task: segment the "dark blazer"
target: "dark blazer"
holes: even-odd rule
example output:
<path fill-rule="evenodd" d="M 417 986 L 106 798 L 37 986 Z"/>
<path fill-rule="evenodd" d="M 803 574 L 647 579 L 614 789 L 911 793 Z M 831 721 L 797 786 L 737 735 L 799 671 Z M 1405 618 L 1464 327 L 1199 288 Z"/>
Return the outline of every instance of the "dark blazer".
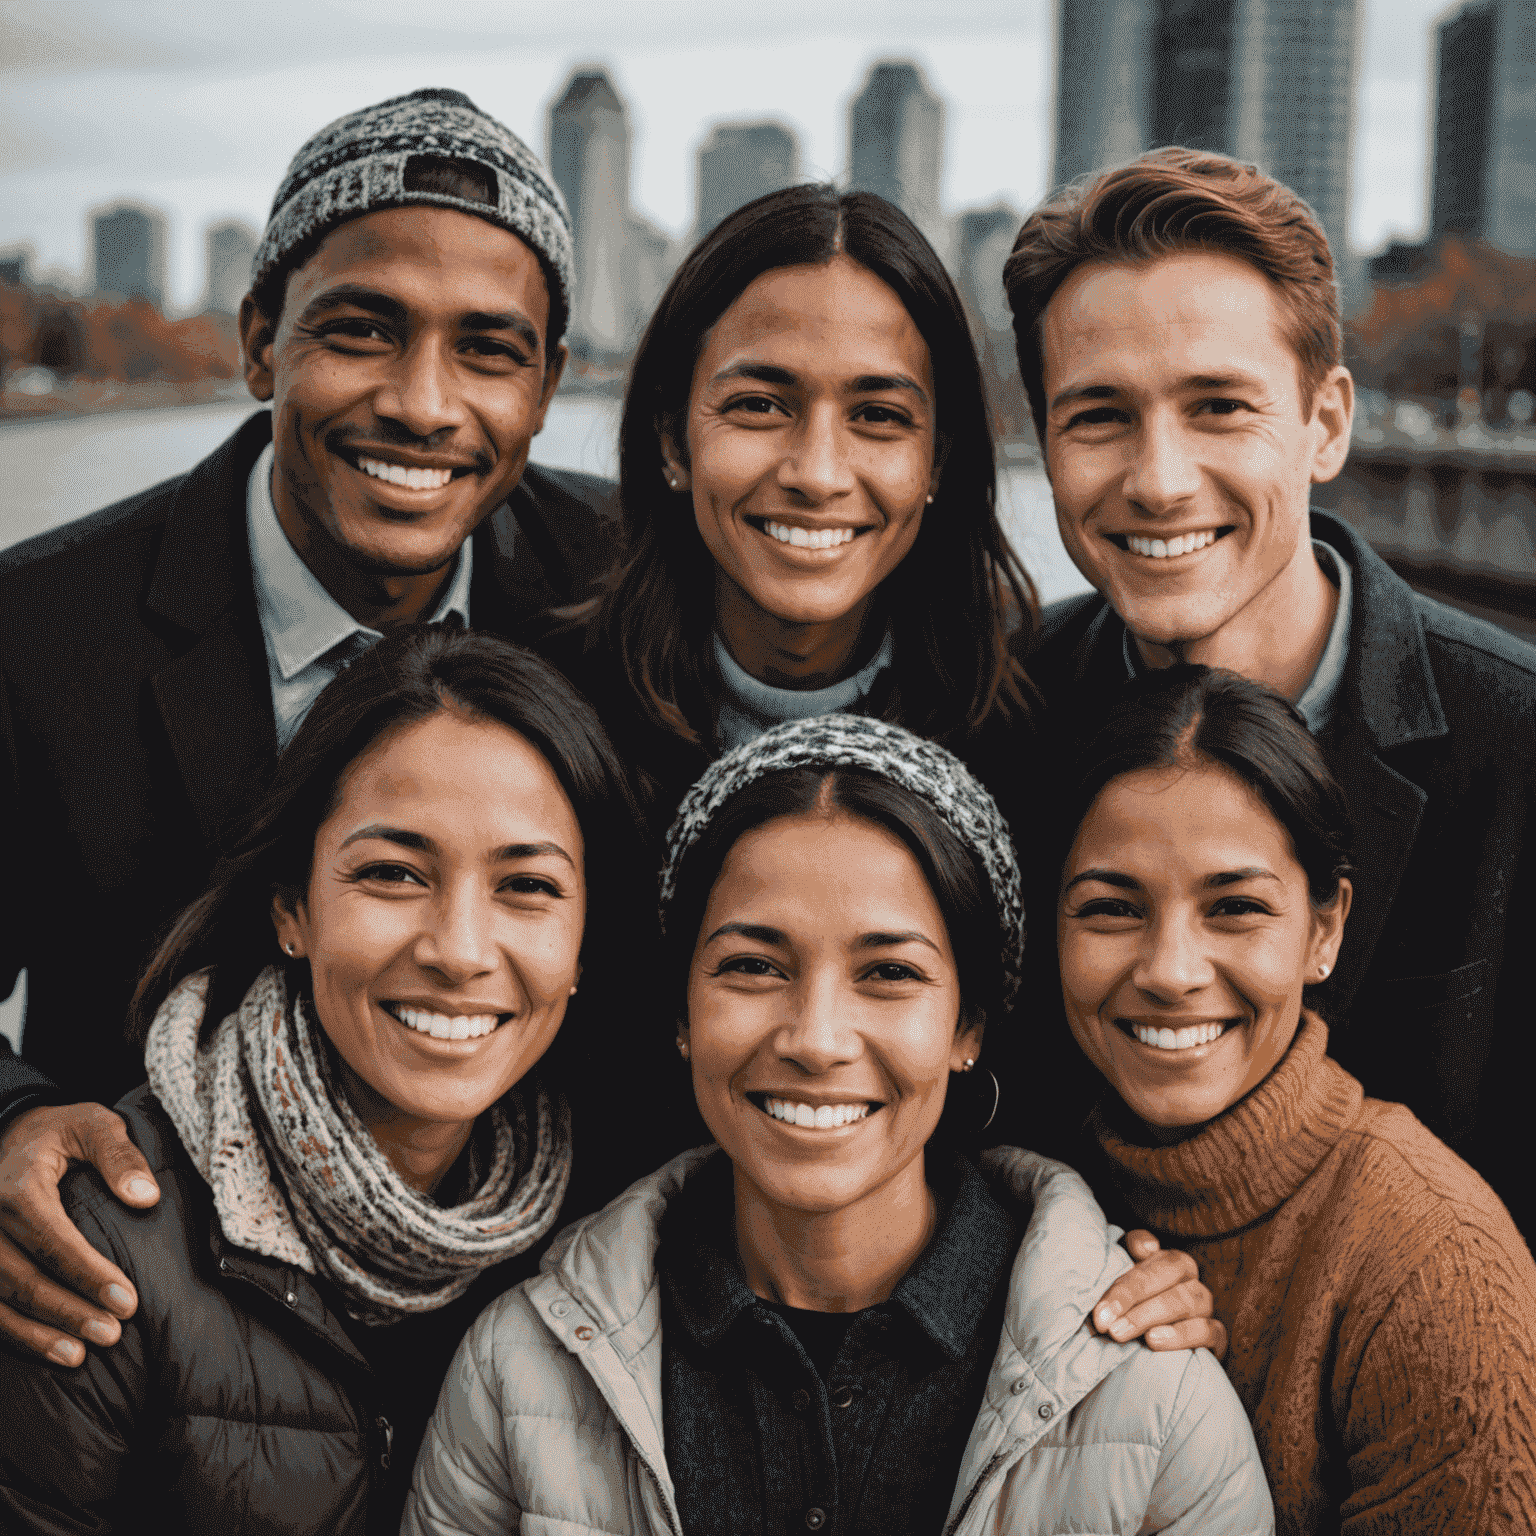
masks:
<path fill-rule="evenodd" d="M 90 1241 L 132 1277 L 141 1301 L 116 1348 L 91 1351 L 79 1370 L 63 1370 L 35 1358 L 0 1357 L 0 1530 L 44 1533 L 170 1531 L 196 1536 L 234 1530 L 300 1536 L 395 1536 L 416 1453 L 458 1340 L 488 1301 L 537 1269 L 531 1252 L 488 1270 L 455 1303 L 388 1328 L 368 1329 L 345 1318 L 338 1292 L 300 1270 L 231 1244 L 221 1230 L 208 1186 L 188 1158 L 168 1117 L 146 1084 L 117 1105 L 163 1192 L 159 1204 L 144 1213 L 125 1208 L 88 1164 L 73 1167 L 59 1190 L 67 1211 Z"/>
<path fill-rule="evenodd" d="M 1536 1231 L 1536 1204 L 1530 1191 L 1529 1095 L 1523 1087 L 1532 1002 L 1521 956 L 1536 934 L 1536 649 L 1504 631 L 1414 592 L 1341 519 L 1313 511 L 1312 534 L 1338 549 L 1354 570 L 1353 603 L 1346 671 L 1322 745 L 1348 796 L 1356 831 L 1353 904 L 1336 969 L 1317 1000 L 1332 1022 L 1330 1053 L 1378 1099 L 1401 1102 L 1474 1166 L 1502 1197 L 1528 1241 Z M 1068 715 L 1086 699 L 1106 696 L 1125 681 L 1122 623 L 1097 594 L 1052 605 L 1028 668 L 1055 713 Z"/>
<path fill-rule="evenodd" d="M 56 1099 L 112 1103 L 143 1077 L 142 1060 L 121 1041 L 126 1004 L 158 930 L 201 890 L 223 838 L 253 802 L 275 757 L 275 725 L 245 529 L 248 474 L 271 435 L 271 414 L 262 410 L 191 472 L 0 554 L 0 800 L 14 863 L 0 899 L 0 992 L 26 967 L 29 985 L 22 1062 L 0 1040 L 0 1114 L 22 1094 L 57 1084 Z M 527 643 L 542 634 L 550 606 L 581 599 L 614 558 L 614 488 L 604 480 L 529 466 L 514 494 L 475 532 L 471 614 L 475 625 Z"/>

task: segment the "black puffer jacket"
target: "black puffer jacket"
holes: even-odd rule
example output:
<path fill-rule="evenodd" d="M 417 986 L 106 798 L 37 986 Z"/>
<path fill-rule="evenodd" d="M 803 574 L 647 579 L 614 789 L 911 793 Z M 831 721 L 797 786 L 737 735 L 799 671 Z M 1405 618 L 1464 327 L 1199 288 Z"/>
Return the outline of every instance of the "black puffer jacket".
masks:
<path fill-rule="evenodd" d="M 532 1252 L 488 1272 L 456 1304 L 388 1329 L 366 1329 L 346 1318 L 334 1289 L 292 1268 L 227 1242 L 213 1211 L 211 1192 L 186 1156 L 171 1122 L 146 1086 L 117 1105 L 161 1185 L 161 1201 L 147 1213 L 119 1205 L 93 1168 L 76 1166 L 61 1187 L 67 1211 L 89 1239 L 129 1274 L 141 1299 L 116 1348 L 91 1350 L 78 1371 L 0 1354 L 0 1529 L 7 1533 L 164 1532 L 260 1536 L 373 1536 L 396 1532 L 415 1454 L 456 1344 L 485 1303 L 537 1267 Z"/>

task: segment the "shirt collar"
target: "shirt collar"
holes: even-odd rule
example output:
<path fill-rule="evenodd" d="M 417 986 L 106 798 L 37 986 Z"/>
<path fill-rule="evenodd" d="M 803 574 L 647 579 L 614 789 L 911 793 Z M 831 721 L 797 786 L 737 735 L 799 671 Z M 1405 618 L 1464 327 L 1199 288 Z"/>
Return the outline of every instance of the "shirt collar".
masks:
<path fill-rule="evenodd" d="M 1333 547 L 1313 537 L 1312 546 L 1320 568 L 1338 589 L 1336 609 L 1324 651 L 1295 706 L 1311 732 L 1316 735 L 1327 725 L 1343 674 L 1348 652 L 1352 598 L 1351 565 Z M 1122 649 L 1127 678 L 1133 679 L 1141 675 L 1143 669 L 1129 628 L 1122 625 Z"/>
<path fill-rule="evenodd" d="M 926 1249 L 896 1287 L 887 1306 L 902 1308 L 951 1361 L 962 1359 L 999 1284 L 1010 1270 L 1023 1234 L 1019 1223 L 993 1196 L 979 1172 L 962 1156 L 930 1158 L 929 1179 L 942 1208 L 939 1223 Z M 658 1263 L 681 1321 L 698 1343 L 709 1348 L 721 1342 L 742 1315 L 759 1303 L 747 1282 L 735 1244 L 734 1185 L 730 1161 L 722 1153 L 708 1159 L 673 1198 L 663 1219 Z"/>
<path fill-rule="evenodd" d="M 247 522 L 258 614 L 269 649 L 283 682 L 289 680 L 356 633 L 373 643 L 383 634 L 359 623 L 327 592 L 290 543 L 278 519 L 271 492 L 274 446 L 268 443 L 252 469 L 247 488 Z M 459 550 L 453 574 L 429 622 L 440 622 L 453 612 L 469 625 L 469 598 L 472 568 L 472 542 L 467 539 Z"/>

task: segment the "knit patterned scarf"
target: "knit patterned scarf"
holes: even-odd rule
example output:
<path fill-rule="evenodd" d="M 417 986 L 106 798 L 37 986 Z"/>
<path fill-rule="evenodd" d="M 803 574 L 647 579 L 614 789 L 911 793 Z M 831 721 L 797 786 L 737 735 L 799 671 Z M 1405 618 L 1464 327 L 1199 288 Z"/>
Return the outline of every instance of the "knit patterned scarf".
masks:
<path fill-rule="evenodd" d="M 197 1045 L 209 978 L 206 972 L 187 978 L 172 991 L 150 1027 L 145 1056 L 149 1083 L 175 1126 L 187 1153 L 212 1190 L 219 1222 L 231 1243 L 327 1278 L 341 1290 L 350 1316 L 378 1327 L 444 1306 L 464 1293 L 482 1269 L 522 1252 L 550 1230 L 563 1199 L 572 1164 L 569 1120 L 564 1105 L 554 1106 L 541 1083 L 530 1094 L 515 1088 L 490 1110 L 493 1147 L 488 1171 L 471 1166 L 472 1196 L 461 1205 L 446 1209 L 409 1187 L 392 1167 L 336 1082 L 329 1056 L 302 1000 L 289 1003 L 282 972 L 274 965 L 257 977 L 238 1010 L 222 1020 L 204 1046 Z"/>

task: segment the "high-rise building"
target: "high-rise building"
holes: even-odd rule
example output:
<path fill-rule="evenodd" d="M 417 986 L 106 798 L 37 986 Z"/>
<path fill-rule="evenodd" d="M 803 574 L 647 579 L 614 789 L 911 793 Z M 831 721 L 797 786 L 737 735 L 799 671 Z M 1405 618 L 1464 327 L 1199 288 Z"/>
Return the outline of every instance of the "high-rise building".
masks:
<path fill-rule="evenodd" d="M 630 135 L 625 108 L 606 73 L 599 68 L 576 71 L 549 115 L 549 167 L 565 198 L 572 216 L 575 253 L 575 290 L 569 335 L 574 352 L 592 361 L 613 361 L 623 356 L 634 339 L 631 295 L 626 280 L 627 251 L 631 236 L 630 191 Z"/>
<path fill-rule="evenodd" d="M 772 121 L 749 124 L 720 124 L 713 129 L 699 150 L 697 218 L 694 239 L 701 238 L 733 211 L 756 198 L 794 183 L 798 176 L 798 145 L 792 130 Z"/>
<path fill-rule="evenodd" d="M 94 215 L 92 222 L 94 286 L 96 293 L 146 299 L 158 309 L 163 306 L 166 283 L 166 218 L 157 210 L 135 204 L 121 203 Z"/>
<path fill-rule="evenodd" d="M 1536 7 L 1527 0 L 1472 0 L 1441 20 L 1437 30 L 1437 82 L 1430 234 L 1455 233 L 1480 237 L 1511 253 L 1536 256 Z"/>
<path fill-rule="evenodd" d="M 910 62 L 887 62 L 876 65 L 850 110 L 850 187 L 877 193 L 900 206 L 944 255 L 950 241 L 940 205 L 944 131 L 942 103 L 928 87 L 918 67 Z"/>
<path fill-rule="evenodd" d="M 233 220 L 210 225 L 206 233 L 207 279 L 201 307 L 206 312 L 238 313 L 241 301 L 250 288 L 252 264 L 259 241 L 258 233 L 243 221 Z"/>
<path fill-rule="evenodd" d="M 1176 143 L 1228 153 L 1253 162 L 1302 195 L 1316 212 L 1338 257 L 1345 254 L 1355 81 L 1360 47 L 1361 0 L 1059 0 L 1055 182 L 1127 160 L 1153 145 Z"/>

